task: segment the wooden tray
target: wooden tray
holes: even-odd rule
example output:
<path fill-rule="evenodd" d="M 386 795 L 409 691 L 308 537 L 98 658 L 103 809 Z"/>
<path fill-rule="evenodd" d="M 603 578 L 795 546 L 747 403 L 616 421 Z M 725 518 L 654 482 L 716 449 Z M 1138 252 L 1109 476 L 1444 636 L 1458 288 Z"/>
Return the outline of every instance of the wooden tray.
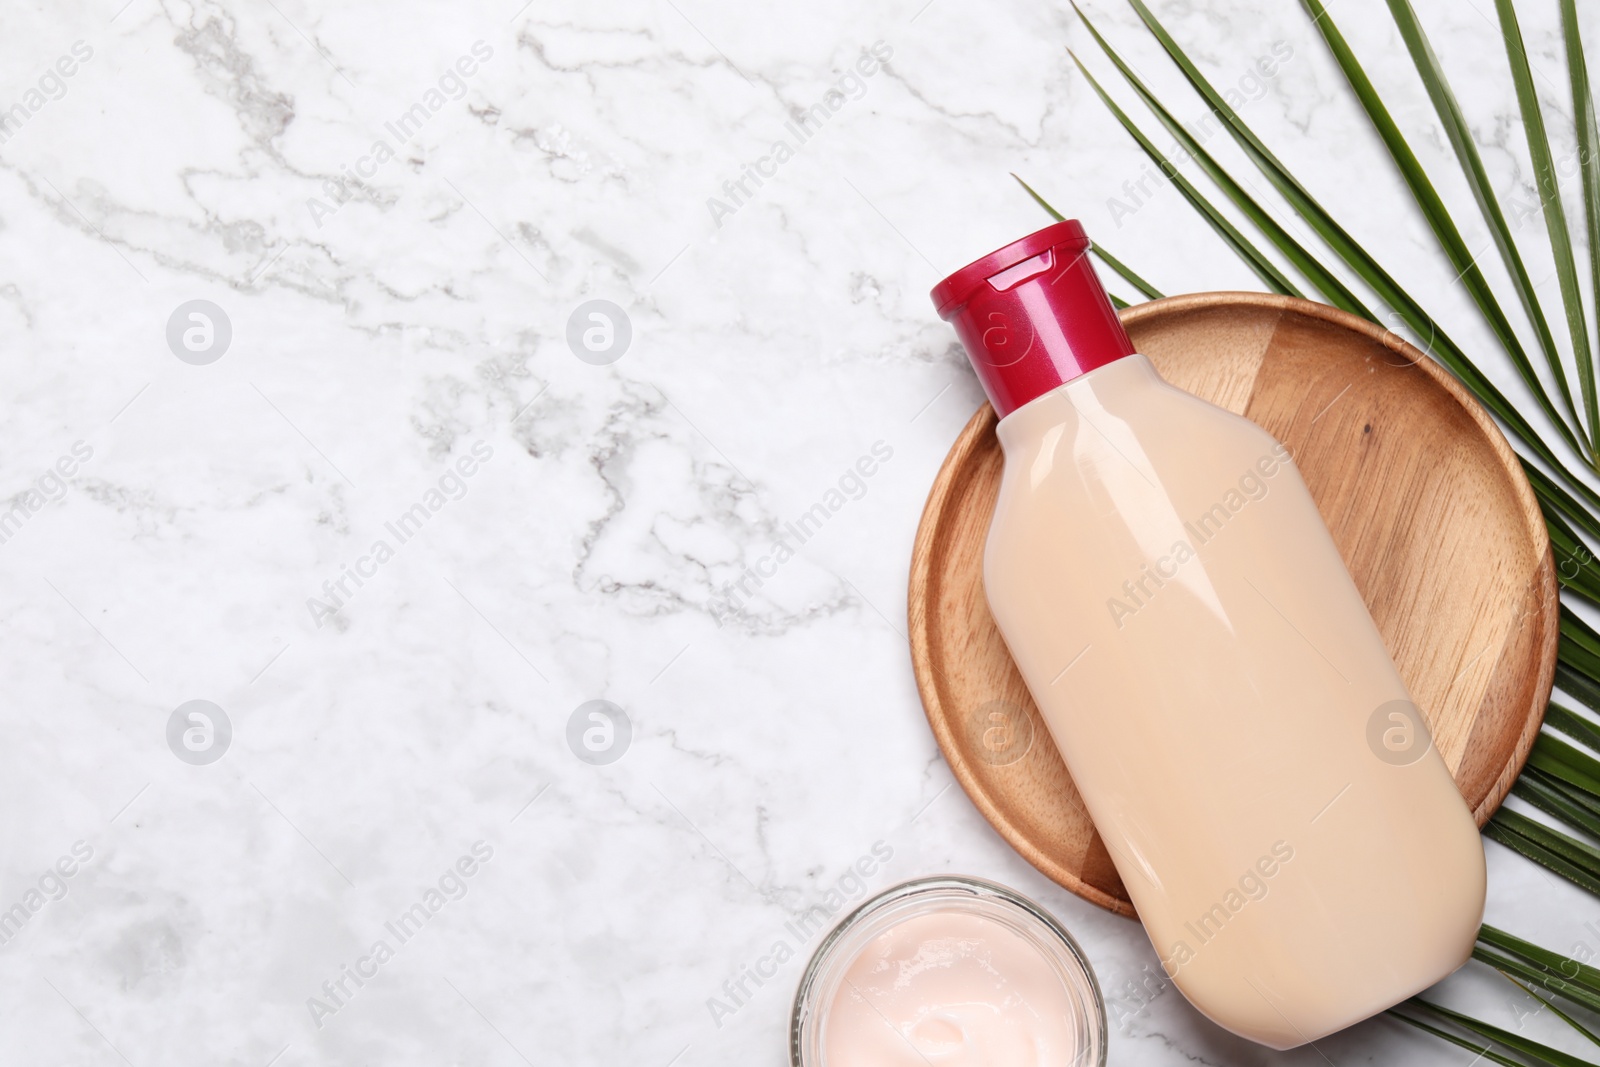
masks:
<path fill-rule="evenodd" d="M 1160 299 L 1121 313 L 1133 341 L 1170 383 L 1255 421 L 1288 444 L 1402 675 L 1480 826 L 1498 807 L 1515 779 L 1540 727 L 1552 684 L 1558 636 L 1557 586 L 1545 524 L 1519 463 L 1492 420 L 1453 377 L 1402 339 L 1352 315 L 1304 300 L 1253 293 L 1210 293 Z M 1128 916 L 1135 912 L 991 618 L 982 587 L 981 556 L 1003 466 L 993 410 L 985 403 L 956 440 L 930 492 L 915 543 L 909 586 L 909 629 L 916 679 L 929 721 L 945 758 L 972 801 L 1001 835 L 1046 876 L 1089 901 Z"/>

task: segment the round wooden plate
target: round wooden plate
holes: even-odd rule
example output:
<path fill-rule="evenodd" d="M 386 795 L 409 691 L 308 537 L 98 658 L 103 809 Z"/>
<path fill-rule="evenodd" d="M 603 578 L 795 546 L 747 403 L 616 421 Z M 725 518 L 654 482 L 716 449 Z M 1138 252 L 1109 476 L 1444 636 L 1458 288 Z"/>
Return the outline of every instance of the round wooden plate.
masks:
<path fill-rule="evenodd" d="M 1534 741 L 1552 685 L 1558 635 L 1558 594 L 1546 526 L 1518 461 L 1489 416 L 1447 371 L 1392 333 L 1338 309 L 1291 298 L 1249 293 L 1209 293 L 1160 299 L 1121 312 L 1134 344 L 1172 384 L 1255 421 L 1289 446 L 1400 671 L 1480 826 L 1503 801 Z M 1003 467 L 993 410 L 985 403 L 956 440 L 930 492 L 915 543 L 910 577 L 909 630 L 917 683 L 929 721 L 945 758 L 974 804 L 1007 841 L 1046 876 L 1091 902 L 1128 916 L 1135 911 L 987 610 L 980 561 Z"/>

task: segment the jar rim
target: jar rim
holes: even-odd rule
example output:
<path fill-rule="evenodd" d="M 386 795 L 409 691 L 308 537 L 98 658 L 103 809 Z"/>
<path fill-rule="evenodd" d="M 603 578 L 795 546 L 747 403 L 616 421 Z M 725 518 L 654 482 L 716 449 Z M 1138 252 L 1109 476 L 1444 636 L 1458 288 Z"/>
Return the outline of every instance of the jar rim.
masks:
<path fill-rule="evenodd" d="M 827 979 L 853 963 L 859 951 L 843 954 L 840 946 L 875 917 L 899 904 L 925 902 L 931 912 L 942 902 L 963 901 L 994 910 L 993 919 L 1003 915 L 1034 933 L 1033 942 L 1043 953 L 1048 946 L 1062 975 L 1064 991 L 1081 1012 L 1087 1045 L 1071 1067 L 1103 1067 L 1106 1061 L 1108 1036 L 1103 996 L 1093 969 L 1081 946 L 1058 920 L 1035 901 L 1004 885 L 977 877 L 950 874 L 923 877 L 902 882 L 870 897 L 841 919 L 818 944 L 801 977 L 792 1006 L 789 1033 L 791 1067 L 820 1067 L 820 1058 L 810 1051 L 820 1044 L 815 1033 L 825 1020 L 827 1005 L 817 1001 Z M 919 913 L 910 911 L 897 922 Z"/>

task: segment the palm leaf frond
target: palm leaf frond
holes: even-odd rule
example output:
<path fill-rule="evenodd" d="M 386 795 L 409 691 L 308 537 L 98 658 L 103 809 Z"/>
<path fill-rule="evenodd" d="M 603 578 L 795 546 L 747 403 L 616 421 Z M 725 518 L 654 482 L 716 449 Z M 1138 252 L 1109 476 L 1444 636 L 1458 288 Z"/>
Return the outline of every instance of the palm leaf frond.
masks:
<path fill-rule="evenodd" d="M 1075 3 L 1074 8 L 1097 44 L 1144 103 L 1174 137 L 1184 152 L 1195 161 L 1235 205 L 1332 305 L 1374 321 L 1376 317 L 1342 281 L 1312 256 L 1245 191 L 1242 186 L 1207 153 L 1196 139 L 1154 96 Z"/>
<path fill-rule="evenodd" d="M 1248 127 L 1160 23 L 1142 0 L 1128 0 L 1149 30 L 1254 165 L 1339 258 L 1393 310 L 1430 353 L 1460 378 L 1517 440 L 1558 475 L 1569 490 L 1600 508 L 1600 495 L 1571 473 L 1529 422 L 1409 293 L 1334 219 Z M 1551 418 L 1564 442 L 1588 462 L 1586 452 L 1564 420 Z M 1554 410 L 1542 388 L 1533 390 L 1543 410 Z"/>
<path fill-rule="evenodd" d="M 1466 289 L 1542 409 L 1575 450 L 1588 459 L 1590 454 L 1555 408 L 1476 261 L 1439 194 L 1360 63 L 1321 0 L 1301 0 L 1388 151 L 1460 281 Z"/>
<path fill-rule="evenodd" d="M 1581 439 L 1593 449 L 1593 442 L 1599 434 L 1591 365 L 1580 355 L 1578 366 L 1584 392 L 1588 431 L 1584 434 L 1565 373 L 1562 360 L 1528 272 L 1485 169 L 1471 132 L 1440 64 L 1408 0 L 1389 0 L 1390 10 L 1457 157 L 1521 303 L 1533 327 L 1566 408 Z"/>
<path fill-rule="evenodd" d="M 1150 159 L 1241 259 L 1245 261 L 1271 291 L 1284 295 L 1304 297 L 1291 281 L 1258 249 L 1179 172 L 1175 166 L 1138 127 L 1116 103 L 1070 49 L 1069 54 L 1099 98 Z"/>
<path fill-rule="evenodd" d="M 1097 240 L 1093 243 L 1091 251 L 1121 277 L 1148 299 L 1162 299 L 1162 294 L 1105 249 Z M 1012 178 L 1057 222 L 1064 221 L 1065 217 L 1050 204 L 1024 180 L 1013 172 Z M 1122 302 L 1121 307 L 1129 306 Z"/>
<path fill-rule="evenodd" d="M 1574 0 L 1561 0 L 1561 19 L 1574 111 L 1575 130 L 1585 211 L 1594 313 L 1600 319 L 1600 129 L 1597 125 L 1596 110 L 1590 86 Z"/>
<path fill-rule="evenodd" d="M 1552 249 L 1560 291 L 1584 394 L 1584 402 L 1591 418 L 1591 437 L 1600 437 L 1600 431 L 1593 424 L 1596 403 L 1593 361 L 1589 352 L 1587 330 L 1571 241 L 1543 117 L 1518 20 L 1510 0 L 1495 0 L 1536 181 L 1536 185 Z"/>
<path fill-rule="evenodd" d="M 1411 1006 L 1419 1007 L 1453 1023 L 1487 1041 L 1541 1064 L 1550 1064 L 1559 1067 L 1593 1067 L 1588 1062 L 1572 1055 L 1531 1040 L 1513 1032 L 1480 1021 L 1453 1010 L 1416 997 L 1406 1003 Z"/>

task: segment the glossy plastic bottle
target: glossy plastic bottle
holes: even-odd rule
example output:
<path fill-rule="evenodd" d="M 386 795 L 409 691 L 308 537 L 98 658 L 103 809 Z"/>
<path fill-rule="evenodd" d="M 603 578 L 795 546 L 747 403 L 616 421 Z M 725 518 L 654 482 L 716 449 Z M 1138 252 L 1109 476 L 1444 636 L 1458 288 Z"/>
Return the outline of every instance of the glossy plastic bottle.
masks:
<path fill-rule="evenodd" d="M 1482 918 L 1486 875 L 1480 837 L 1287 450 L 1261 427 L 1168 385 L 1130 344 L 1086 257 L 1088 242 L 1079 224 L 1064 221 L 1009 246 L 952 275 L 933 291 L 940 315 L 954 324 L 997 412 L 1006 467 L 983 561 L 988 603 L 1169 976 L 1195 1006 L 1226 1029 L 1276 1049 L 1294 1048 L 1379 1012 L 1445 977 L 1468 959 Z"/>

